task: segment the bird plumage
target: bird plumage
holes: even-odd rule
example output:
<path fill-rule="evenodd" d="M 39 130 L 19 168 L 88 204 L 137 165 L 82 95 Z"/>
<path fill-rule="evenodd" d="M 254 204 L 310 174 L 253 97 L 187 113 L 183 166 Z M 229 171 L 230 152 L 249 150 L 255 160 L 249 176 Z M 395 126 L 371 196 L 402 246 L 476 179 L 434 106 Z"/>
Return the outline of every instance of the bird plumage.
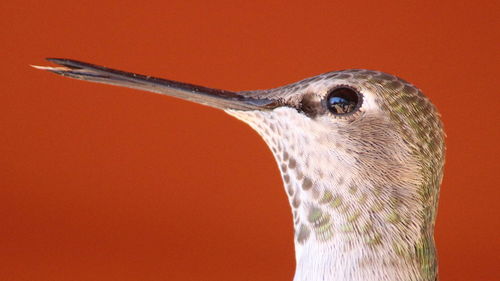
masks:
<path fill-rule="evenodd" d="M 264 139 L 273 152 L 280 169 L 294 217 L 297 270 L 295 280 L 435 280 L 437 273 L 437 263 L 433 235 L 436 210 L 444 160 L 444 135 L 439 115 L 427 98 L 414 86 L 394 76 L 379 72 L 364 70 L 347 70 L 323 74 L 285 87 L 270 90 L 251 92 L 247 94 L 271 98 L 278 98 L 290 107 L 281 107 L 268 112 L 258 111 L 227 111 L 232 115 L 251 125 Z M 363 103 L 355 114 L 338 117 L 323 109 L 321 104 L 330 90 L 339 86 L 355 88 L 363 94 Z M 317 112 L 302 110 L 304 106 L 318 108 Z"/>
<path fill-rule="evenodd" d="M 218 90 L 119 71 L 67 59 L 50 59 L 63 67 L 37 67 L 69 77 L 151 91 L 181 98 L 218 108 L 250 125 L 262 136 L 272 151 L 280 169 L 287 196 L 292 210 L 295 231 L 296 267 L 295 281 L 318 280 L 347 281 L 433 281 L 437 279 L 437 261 L 433 235 L 439 191 L 443 173 L 445 147 L 443 127 L 437 110 L 418 88 L 403 80 L 382 72 L 358 69 L 330 72 L 285 86 L 269 90 L 234 92 Z"/>

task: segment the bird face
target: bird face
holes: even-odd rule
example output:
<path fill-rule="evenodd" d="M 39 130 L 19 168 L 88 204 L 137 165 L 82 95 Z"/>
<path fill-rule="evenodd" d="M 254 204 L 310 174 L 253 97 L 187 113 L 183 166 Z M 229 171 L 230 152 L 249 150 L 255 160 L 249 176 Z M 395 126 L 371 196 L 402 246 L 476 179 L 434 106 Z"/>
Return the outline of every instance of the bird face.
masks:
<path fill-rule="evenodd" d="M 72 78 L 144 90 L 184 99 L 223 110 L 253 127 L 264 139 L 272 151 L 279 166 L 294 218 L 297 265 L 296 280 L 310 280 L 311 273 L 337 280 L 373 280 L 435 280 L 437 269 L 433 233 L 439 188 L 441 182 L 444 162 L 444 135 L 439 114 L 430 102 L 416 87 L 397 77 L 377 71 L 361 70 L 349 70 L 327 73 L 276 89 L 244 92 L 231 92 L 126 72 L 68 59 L 48 59 L 61 67 L 35 67 Z"/>
<path fill-rule="evenodd" d="M 285 86 L 269 90 L 234 92 L 220 90 L 115 70 L 100 66 L 67 59 L 48 59 L 62 67 L 36 67 L 65 76 L 78 79 L 139 89 L 176 97 L 221 109 L 252 126 L 265 140 L 271 149 L 279 165 L 293 211 L 299 240 L 305 242 L 319 219 L 323 222 L 316 233 L 316 240 L 325 241 L 342 229 L 362 233 L 365 228 L 375 229 L 378 224 L 375 237 L 387 231 L 386 222 L 402 223 L 393 229 L 404 231 L 410 228 L 432 231 L 444 159 L 444 135 L 439 115 L 434 107 L 417 88 L 403 80 L 385 73 L 367 70 L 348 70 L 326 73 Z M 327 222 L 326 217 L 339 217 L 333 222 Z"/>
<path fill-rule="evenodd" d="M 274 100 L 279 106 L 269 110 L 225 110 L 230 114 L 247 123 L 261 135 L 271 149 L 279 166 L 294 215 L 297 243 L 304 244 L 312 237 L 317 241 L 326 242 L 336 236 L 359 241 L 359 235 L 368 243 L 375 241 L 382 243 L 385 237 L 397 237 L 410 233 L 409 229 L 425 229 L 427 224 L 433 224 L 444 158 L 443 130 L 437 111 L 424 95 L 412 85 L 394 76 L 379 72 L 364 70 L 348 70 L 324 74 L 283 87 L 265 91 L 241 92 L 242 95 Z M 387 224 L 395 226 L 388 229 Z"/>

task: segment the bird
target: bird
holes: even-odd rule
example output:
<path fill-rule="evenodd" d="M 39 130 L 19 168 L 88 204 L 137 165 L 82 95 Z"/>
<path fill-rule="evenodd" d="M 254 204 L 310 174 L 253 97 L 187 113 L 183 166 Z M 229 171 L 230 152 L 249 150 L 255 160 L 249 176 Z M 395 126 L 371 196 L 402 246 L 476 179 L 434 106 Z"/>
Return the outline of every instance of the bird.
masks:
<path fill-rule="evenodd" d="M 132 73 L 70 59 L 46 58 L 57 66 L 32 66 L 39 69 L 76 79 L 137 89 L 174 97 L 222 110 L 249 125 L 262 137 L 272 152 L 279 168 L 293 218 L 295 256 L 296 266 L 293 281 L 438 281 L 437 253 L 434 238 L 434 230 L 440 187 L 442 182 L 445 157 L 445 135 L 440 113 L 420 89 L 405 80 L 383 72 L 363 69 L 350 69 L 325 73 L 288 85 L 266 90 L 244 91 L 228 91 Z"/>

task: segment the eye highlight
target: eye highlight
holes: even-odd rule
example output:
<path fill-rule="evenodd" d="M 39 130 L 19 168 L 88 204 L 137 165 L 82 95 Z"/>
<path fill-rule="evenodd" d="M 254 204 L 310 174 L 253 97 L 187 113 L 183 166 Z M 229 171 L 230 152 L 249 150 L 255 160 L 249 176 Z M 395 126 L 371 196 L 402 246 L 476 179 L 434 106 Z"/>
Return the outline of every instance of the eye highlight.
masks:
<path fill-rule="evenodd" d="M 353 112 L 359 108 L 361 104 L 362 97 L 358 92 L 353 89 L 345 87 L 336 88 L 329 93 L 326 99 L 326 105 L 328 109 L 332 114 L 337 115 L 347 115 Z"/>

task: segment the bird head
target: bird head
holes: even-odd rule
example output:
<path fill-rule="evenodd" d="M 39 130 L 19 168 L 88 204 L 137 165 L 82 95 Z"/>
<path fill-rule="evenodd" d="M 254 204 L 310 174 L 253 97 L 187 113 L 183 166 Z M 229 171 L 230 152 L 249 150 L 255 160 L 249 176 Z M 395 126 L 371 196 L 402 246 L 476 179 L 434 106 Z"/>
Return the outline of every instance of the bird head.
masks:
<path fill-rule="evenodd" d="M 357 243 L 377 244 L 384 242 L 384 236 L 397 237 L 407 236 L 409 229 L 418 230 L 413 239 L 418 240 L 419 232 L 432 232 L 444 159 L 444 135 L 439 115 L 435 108 L 419 89 L 407 82 L 394 76 L 381 72 L 365 70 L 347 70 L 327 73 L 275 89 L 239 93 L 245 96 L 274 100 L 275 108 L 263 110 L 225 110 L 230 114 L 247 123 L 261 135 L 271 149 L 279 165 L 285 186 L 295 218 L 296 241 L 299 245 L 305 243 L 312 237 L 317 241 L 324 242 L 339 236 L 351 237 Z M 389 243 L 397 245 L 397 240 Z"/>
<path fill-rule="evenodd" d="M 433 233 L 439 190 L 442 178 L 445 152 L 443 127 L 437 110 L 418 88 L 395 76 L 376 71 L 364 70 L 348 70 L 326 73 L 285 86 L 268 90 L 234 92 L 215 89 L 115 70 L 100 66 L 66 59 L 48 59 L 61 67 L 36 67 L 65 76 L 78 79 L 139 89 L 184 99 L 223 110 L 248 124 L 262 136 L 272 151 L 279 166 L 294 218 L 296 252 L 299 267 L 311 261 L 317 262 L 325 253 L 334 251 L 337 256 L 350 255 L 350 260 L 357 259 L 351 271 L 360 276 L 372 276 L 375 271 L 386 276 L 398 276 L 398 272 L 411 271 L 413 276 L 425 276 L 428 281 L 437 276 Z M 359 271 L 363 264 L 369 264 L 373 267 L 363 272 Z M 333 263 L 329 255 L 322 264 Z M 342 264 L 342 257 L 336 264 Z"/>

